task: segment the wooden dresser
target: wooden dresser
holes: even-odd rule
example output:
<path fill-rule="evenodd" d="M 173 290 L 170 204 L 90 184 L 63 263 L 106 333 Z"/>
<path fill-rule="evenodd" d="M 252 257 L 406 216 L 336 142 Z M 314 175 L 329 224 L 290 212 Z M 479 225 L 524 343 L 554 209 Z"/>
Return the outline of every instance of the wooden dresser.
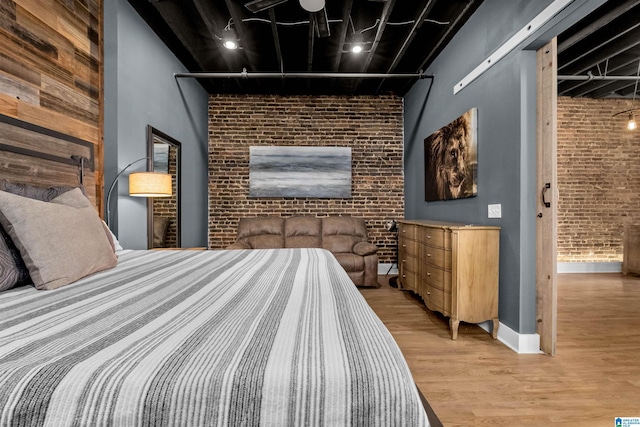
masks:
<path fill-rule="evenodd" d="M 398 220 L 398 253 L 399 283 L 401 288 L 409 290 L 420 296 L 430 310 L 437 311 L 450 318 L 451 339 L 456 339 L 460 321 L 478 323 L 489 320 L 493 321 L 492 337 L 497 339 L 498 323 L 499 238 L 500 228 L 493 226 L 473 226 L 455 223 L 424 220 Z"/>
<path fill-rule="evenodd" d="M 626 225 L 624 231 L 623 253 L 622 274 L 640 274 L 640 225 Z"/>

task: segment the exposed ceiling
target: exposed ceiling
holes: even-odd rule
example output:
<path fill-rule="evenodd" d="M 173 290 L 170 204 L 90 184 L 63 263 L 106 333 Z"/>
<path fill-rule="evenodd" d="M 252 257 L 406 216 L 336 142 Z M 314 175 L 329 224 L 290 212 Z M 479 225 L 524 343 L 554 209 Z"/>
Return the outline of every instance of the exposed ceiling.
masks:
<path fill-rule="evenodd" d="M 633 98 L 634 92 L 640 89 L 637 84 L 637 77 L 640 70 L 640 0 L 609 0 L 596 10 L 570 28 L 558 37 L 558 93 L 564 96 L 602 98 Z M 594 76 L 589 80 L 574 80 L 562 79 L 561 76 L 590 76 Z M 640 92 L 636 92 L 636 97 L 640 97 Z"/>
<path fill-rule="evenodd" d="M 245 69 L 250 78 L 233 77 L 200 80 L 209 93 L 272 94 L 394 94 L 403 96 L 417 79 L 477 8 L 484 0 L 326 0 L 325 7 L 318 12 L 311 13 L 302 8 L 300 0 L 128 0 L 138 12 L 191 72 L 240 73 Z M 253 78 L 253 73 L 313 73 L 317 76 L 325 73 L 407 74 L 414 77 L 362 78 Z M 234 31 L 240 44 L 240 49 L 230 50 L 223 47 L 223 39 L 230 28 Z M 365 49 L 357 55 L 350 51 L 354 37 L 361 37 Z M 315 5 L 319 0 L 301 0 Z"/>
<path fill-rule="evenodd" d="M 395 94 L 402 97 L 484 0 L 327 0 L 321 11 L 312 13 L 302 8 L 301 3 L 315 4 L 323 0 L 129 0 L 136 10 L 191 72 L 229 73 L 234 77 L 199 80 L 210 93 L 268 94 L 335 94 L 346 95 Z M 638 89 L 637 80 L 640 64 L 640 0 L 609 0 L 592 13 L 558 36 L 558 74 L 577 80 L 558 79 L 558 93 L 565 96 L 603 98 L 631 98 Z M 235 50 L 226 49 L 222 44 L 230 29 L 241 46 Z M 368 74 L 367 78 L 325 78 L 328 73 L 347 73 Z M 354 39 L 360 37 L 365 50 L 358 54 L 350 52 Z M 255 78 L 259 73 L 286 74 L 287 78 Z M 404 77 L 369 78 L 371 74 L 400 74 Z M 316 78 L 290 78 L 295 73 L 304 74 L 313 73 Z M 239 77 L 244 70 L 246 77 Z"/>

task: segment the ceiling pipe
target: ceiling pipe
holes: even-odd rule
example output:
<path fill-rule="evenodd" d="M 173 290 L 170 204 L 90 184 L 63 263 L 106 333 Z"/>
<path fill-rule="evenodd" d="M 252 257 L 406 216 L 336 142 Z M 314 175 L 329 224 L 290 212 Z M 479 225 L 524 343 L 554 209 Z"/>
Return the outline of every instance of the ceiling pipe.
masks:
<path fill-rule="evenodd" d="M 588 81 L 595 80 L 600 80 L 623 81 L 635 81 L 639 78 L 635 76 L 618 76 L 612 75 L 606 76 L 584 75 L 557 75 L 558 80 Z"/>
<path fill-rule="evenodd" d="M 174 78 L 304 78 L 308 79 L 325 78 L 367 79 L 365 78 L 384 79 L 400 78 L 409 79 L 416 79 L 433 78 L 433 75 L 428 75 L 421 73 L 311 73 L 305 72 L 301 73 L 255 72 L 250 72 L 245 71 L 228 73 L 224 72 L 207 72 L 185 73 L 174 73 Z"/>

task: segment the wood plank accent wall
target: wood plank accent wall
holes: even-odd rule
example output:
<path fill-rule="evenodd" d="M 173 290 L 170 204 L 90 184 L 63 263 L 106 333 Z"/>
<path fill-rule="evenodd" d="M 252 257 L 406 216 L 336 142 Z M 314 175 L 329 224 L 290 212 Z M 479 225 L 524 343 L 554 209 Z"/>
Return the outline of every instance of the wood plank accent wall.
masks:
<path fill-rule="evenodd" d="M 404 218 L 403 123 L 402 99 L 394 96 L 365 96 L 351 97 L 329 96 L 273 96 L 211 95 L 209 99 L 209 193 L 208 246 L 213 249 L 224 248 L 235 241 L 238 221 L 241 217 L 310 215 L 315 216 L 348 215 L 365 218 L 370 240 L 378 246 L 379 261 L 383 263 L 396 262 L 397 236 L 385 229 L 385 218 Z M 352 147 L 352 198 L 338 199 L 294 198 L 249 198 L 249 150 L 251 146 L 329 146 Z"/>
<path fill-rule="evenodd" d="M 0 0 L 0 113 L 30 123 L 94 143 L 96 202 L 99 208 L 102 204 L 103 171 L 102 122 L 103 107 L 102 68 L 102 0 Z"/>

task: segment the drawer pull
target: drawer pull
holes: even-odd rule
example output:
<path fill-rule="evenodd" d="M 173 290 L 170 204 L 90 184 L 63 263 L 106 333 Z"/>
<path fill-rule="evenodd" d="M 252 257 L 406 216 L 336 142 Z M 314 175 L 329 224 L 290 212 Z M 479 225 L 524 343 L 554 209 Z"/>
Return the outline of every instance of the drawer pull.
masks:
<path fill-rule="evenodd" d="M 406 278 L 406 275 L 403 274 L 402 277 L 405 278 Z"/>
<path fill-rule="evenodd" d="M 427 272 L 427 276 L 431 276 L 431 273 L 429 272 Z"/>
<path fill-rule="evenodd" d="M 431 254 L 429 253 L 427 253 L 427 257 L 431 257 Z"/>
<path fill-rule="evenodd" d="M 402 248 L 406 248 L 406 244 L 401 245 L 404 247 Z"/>
<path fill-rule="evenodd" d="M 427 239 L 431 239 L 431 235 L 427 235 Z"/>

